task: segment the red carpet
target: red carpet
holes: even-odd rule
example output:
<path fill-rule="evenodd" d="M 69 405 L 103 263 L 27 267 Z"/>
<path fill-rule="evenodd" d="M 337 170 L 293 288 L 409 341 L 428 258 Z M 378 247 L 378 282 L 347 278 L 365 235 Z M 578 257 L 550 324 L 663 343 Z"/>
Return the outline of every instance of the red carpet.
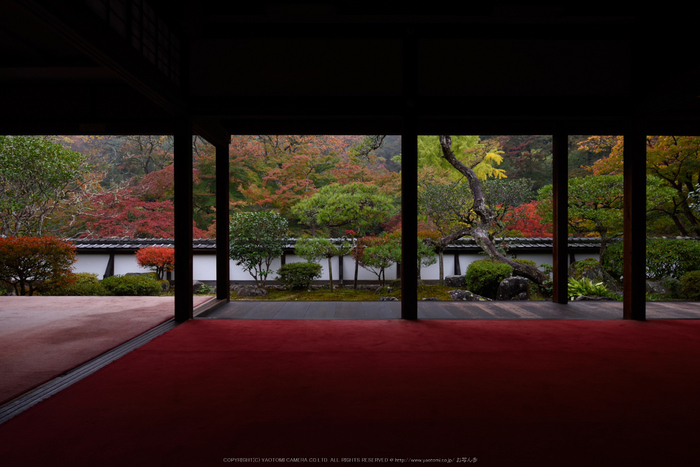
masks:
<path fill-rule="evenodd" d="M 700 428 L 700 321 L 355 321 L 229 321 L 195 320 L 184 324 L 0 426 L 0 459 L 3 466 L 48 465 L 180 466 L 221 465 L 228 458 L 280 458 L 346 458 L 445 459 L 478 458 L 477 465 L 590 466 L 610 465 L 661 466 L 697 465 Z"/>

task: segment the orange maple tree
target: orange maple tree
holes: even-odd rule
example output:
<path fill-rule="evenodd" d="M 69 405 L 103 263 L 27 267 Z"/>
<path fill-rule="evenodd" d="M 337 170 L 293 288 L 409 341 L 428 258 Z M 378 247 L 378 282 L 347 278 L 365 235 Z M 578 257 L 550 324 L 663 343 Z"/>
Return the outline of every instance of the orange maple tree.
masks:
<path fill-rule="evenodd" d="M 29 295 L 58 286 L 67 285 L 76 278 L 71 270 L 76 254 L 74 246 L 69 242 L 53 237 L 0 237 L 0 280 L 11 286 L 14 290 L 16 295 Z"/>
<path fill-rule="evenodd" d="M 152 269 L 160 279 L 165 279 L 165 272 L 171 272 L 174 268 L 175 256 L 175 252 L 174 248 L 166 247 L 147 247 L 139 249 L 136 253 L 136 258 L 139 266 Z"/>

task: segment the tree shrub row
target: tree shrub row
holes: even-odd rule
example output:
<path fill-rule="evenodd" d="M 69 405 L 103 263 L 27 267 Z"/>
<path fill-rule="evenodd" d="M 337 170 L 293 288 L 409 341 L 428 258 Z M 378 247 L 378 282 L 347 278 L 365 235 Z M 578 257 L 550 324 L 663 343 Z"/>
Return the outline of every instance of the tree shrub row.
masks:
<path fill-rule="evenodd" d="M 666 278 L 674 278 L 679 279 L 689 272 L 700 269 L 700 242 L 688 239 L 654 238 L 646 238 L 646 277 L 650 280 L 658 280 Z M 610 275 L 619 280 L 623 275 L 623 242 L 617 242 L 608 246 L 601 260 L 602 265 Z"/>

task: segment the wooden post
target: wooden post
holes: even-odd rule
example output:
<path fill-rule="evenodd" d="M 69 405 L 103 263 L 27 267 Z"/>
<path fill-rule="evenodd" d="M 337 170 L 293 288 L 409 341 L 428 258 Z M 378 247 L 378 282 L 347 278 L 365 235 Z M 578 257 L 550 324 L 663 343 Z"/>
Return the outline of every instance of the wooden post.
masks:
<path fill-rule="evenodd" d="M 417 282 L 418 278 L 417 269 L 417 151 L 417 134 L 414 129 L 404 130 L 402 137 L 402 157 L 401 184 L 402 192 L 401 196 L 402 224 L 402 257 L 400 274 L 401 278 L 402 297 L 401 318 L 412 320 L 417 319 Z"/>
<path fill-rule="evenodd" d="M 175 240 L 175 320 L 179 323 L 193 318 L 193 263 L 192 259 L 193 247 L 193 203 L 192 199 L 193 185 L 192 123 L 188 120 L 183 120 L 177 124 L 174 134 L 174 205 L 175 215 L 174 224 Z"/>
<path fill-rule="evenodd" d="M 623 269 L 623 319 L 646 320 L 646 292 L 645 288 L 646 274 L 646 136 L 637 125 L 630 124 L 624 135 L 624 206 Z"/>
<path fill-rule="evenodd" d="M 568 304 L 568 259 L 567 255 L 568 239 L 568 133 L 557 132 L 553 136 L 552 144 L 553 158 L 553 302 L 561 304 Z"/>
<path fill-rule="evenodd" d="M 229 144 L 216 144 L 216 236 L 217 240 L 216 245 L 216 273 L 217 299 L 230 301 L 230 270 L 229 247 L 229 183 L 230 179 L 229 170 Z"/>

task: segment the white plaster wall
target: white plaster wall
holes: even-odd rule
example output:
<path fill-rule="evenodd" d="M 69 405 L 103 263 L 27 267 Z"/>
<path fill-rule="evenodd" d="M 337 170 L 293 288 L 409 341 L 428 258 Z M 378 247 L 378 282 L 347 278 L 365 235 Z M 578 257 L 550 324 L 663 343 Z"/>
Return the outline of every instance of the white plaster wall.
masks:
<path fill-rule="evenodd" d="M 91 273 L 96 274 L 98 279 L 102 280 L 109 261 L 109 254 L 87 254 L 85 255 L 76 255 L 77 260 L 73 266 L 73 271 L 77 273 L 80 272 Z"/>
<path fill-rule="evenodd" d="M 139 266 L 136 260 L 136 256 L 133 254 L 122 254 L 124 255 L 115 254 L 114 267 L 114 275 L 124 275 L 128 273 L 147 273 L 152 271 L 150 269 Z"/>
<path fill-rule="evenodd" d="M 74 272 L 86 272 L 98 274 L 98 279 L 102 279 L 109 260 L 109 254 L 79 254 L 73 268 Z M 199 255 L 193 255 L 193 276 L 195 280 L 210 281 L 216 281 L 216 258 L 214 254 L 208 255 Z M 143 268 L 138 265 L 134 254 L 115 254 L 114 274 L 119 275 L 137 272 L 150 272 L 148 268 Z M 230 261 L 230 280 L 234 282 L 239 281 L 252 281 L 252 277 L 241 267 Z M 346 284 L 354 279 L 354 260 L 350 255 L 343 258 L 343 279 Z M 534 260 L 537 265 L 544 264 L 552 264 L 552 255 L 543 253 L 539 254 L 518 254 L 517 258 Z M 459 258 L 462 274 L 465 274 L 470 263 L 478 260 L 485 259 L 486 255 L 472 254 L 460 254 Z M 439 262 L 432 265 L 421 269 L 421 276 L 423 280 L 439 280 Z M 453 275 L 454 269 L 454 254 L 444 255 L 444 270 L 445 276 Z M 358 281 L 376 281 L 376 275 L 360 266 L 358 270 Z M 271 265 L 271 274 L 268 278 L 274 281 L 277 277 L 276 272 L 281 266 L 281 258 L 276 258 Z M 332 262 L 334 283 L 339 280 L 339 257 L 333 257 Z M 397 278 L 397 265 L 392 265 L 386 271 L 386 278 L 389 281 Z M 319 262 L 322 266 L 322 276 L 320 280 L 329 280 L 327 259 L 323 259 Z M 285 256 L 285 262 L 289 263 L 305 261 L 302 257 L 291 254 Z M 590 254 L 576 253 L 576 261 L 590 258 L 598 258 L 598 254 Z"/>
<path fill-rule="evenodd" d="M 195 280 L 204 281 L 216 281 L 216 255 L 193 255 L 193 276 Z"/>

